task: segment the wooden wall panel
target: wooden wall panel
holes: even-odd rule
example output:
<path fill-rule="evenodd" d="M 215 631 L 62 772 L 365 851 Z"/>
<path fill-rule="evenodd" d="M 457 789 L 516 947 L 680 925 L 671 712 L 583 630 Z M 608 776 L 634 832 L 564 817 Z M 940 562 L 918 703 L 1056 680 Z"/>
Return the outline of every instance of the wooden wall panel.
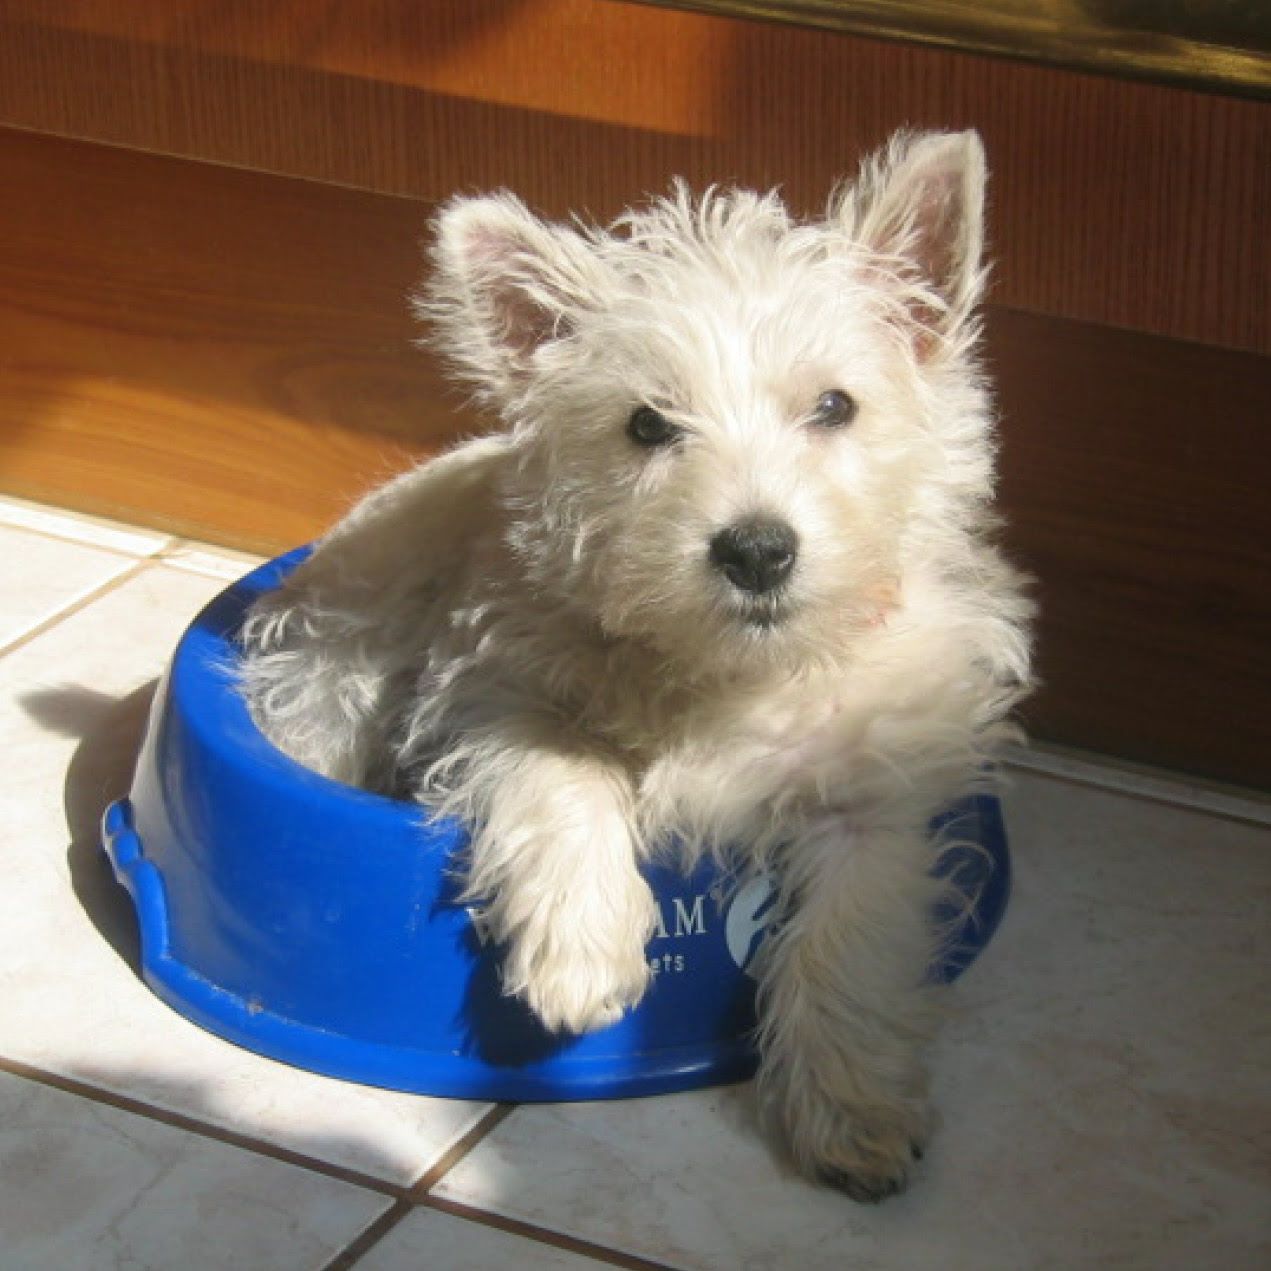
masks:
<path fill-rule="evenodd" d="M 405 295 L 423 271 L 420 244 L 428 208 L 397 199 L 0 130 L 0 204 L 5 210 L 0 245 L 0 489 L 251 548 L 268 549 L 305 540 L 336 516 L 359 491 L 452 436 L 457 426 L 432 361 L 417 353 Z"/>
<path fill-rule="evenodd" d="M 1003 441 L 1001 499 L 1011 551 L 1036 575 L 1042 610 L 1038 664 L 1044 687 L 1027 711 L 1038 734 L 1080 746 L 1265 787 L 1271 783 L 1271 508 L 1265 491 L 1271 468 L 1271 360 L 1257 356 L 1009 311 L 990 311 L 987 336 L 1001 412 Z"/>
<path fill-rule="evenodd" d="M 322 7 L 297 0 L 0 0 L 0 123 L 437 201 L 457 188 L 509 185 L 551 213 L 584 208 L 606 217 L 643 191 L 663 189 L 671 175 L 786 187 L 796 205 L 819 207 L 831 182 L 899 125 L 981 128 L 993 164 L 998 300 L 1013 307 L 1238 348 L 1271 351 L 1271 109 L 1268 105 L 911 46 L 603 0 L 352 0 Z"/>
<path fill-rule="evenodd" d="M 425 205 L 396 198 L 0 130 L 0 180 L 5 232 L 0 237 L 0 489 L 265 550 L 288 546 L 317 532 L 366 486 L 480 421 L 444 390 L 433 360 L 415 349 L 404 295 L 417 274 Z M 1012 552 L 1039 575 L 1043 607 L 1040 668 L 1048 685 L 1029 713 L 1036 734 L 1258 786 L 1271 781 L 1271 515 L 1262 489 L 1271 461 L 1271 382 L 1268 359 L 999 308 L 990 311 L 989 350 L 999 382 L 1003 424 L 1003 497 Z"/>

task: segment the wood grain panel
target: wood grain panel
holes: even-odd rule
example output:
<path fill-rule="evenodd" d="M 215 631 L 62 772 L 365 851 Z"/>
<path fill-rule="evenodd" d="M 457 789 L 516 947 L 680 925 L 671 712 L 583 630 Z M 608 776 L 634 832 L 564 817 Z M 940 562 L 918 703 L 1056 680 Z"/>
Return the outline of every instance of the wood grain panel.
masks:
<path fill-rule="evenodd" d="M 1246 349 L 1271 352 L 1271 106 L 925 48 L 602 0 L 349 0 L 339 5 L 243 0 L 0 0 L 0 122 L 434 201 L 459 188 L 510 186 L 550 213 L 583 208 L 608 217 L 641 191 L 663 189 L 671 175 L 785 187 L 798 207 L 816 208 L 835 179 L 899 125 L 981 128 L 993 163 L 999 301 L 1013 307 Z"/>
<path fill-rule="evenodd" d="M 414 349 L 404 294 L 417 274 L 424 207 L 411 201 L 0 130 L 0 191 L 23 190 L 21 201 L 6 201 L 0 247 L 0 489 L 263 550 L 286 547 L 318 532 L 369 484 L 479 422 L 443 391 L 434 362 Z M 1271 782 L 1271 516 L 1262 489 L 1270 461 L 1271 360 L 998 308 L 990 312 L 989 339 L 1003 413 L 1003 492 L 1012 551 L 1039 575 L 1043 606 L 1040 667 L 1048 685 L 1030 713 L 1037 735 L 1255 785 Z"/>
<path fill-rule="evenodd" d="M 1039 734 L 1089 748 L 1265 787 L 1271 783 L 1271 513 L 1265 490 L 1271 463 L 1271 359 L 1016 312 L 991 311 L 987 337 L 1003 421 L 1002 500 L 1012 550 L 1038 577 L 1042 614 L 1038 665 L 1045 687 L 1027 711 Z"/>
<path fill-rule="evenodd" d="M 262 550 L 311 537 L 363 489 L 405 464 L 408 454 L 435 447 L 458 427 L 432 361 L 415 352 L 405 293 L 423 271 L 419 246 L 428 209 L 412 202 L 80 144 L 0 132 L 0 190 L 22 189 L 21 203 L 7 202 L 0 248 L 0 481 L 10 491 Z"/>

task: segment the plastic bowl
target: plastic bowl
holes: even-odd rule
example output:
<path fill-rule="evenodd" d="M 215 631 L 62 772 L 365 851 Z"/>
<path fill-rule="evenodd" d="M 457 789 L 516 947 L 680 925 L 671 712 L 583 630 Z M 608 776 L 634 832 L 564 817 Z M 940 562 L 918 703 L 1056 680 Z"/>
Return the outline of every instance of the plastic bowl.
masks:
<path fill-rule="evenodd" d="M 111 805 L 103 819 L 103 841 L 117 877 L 132 896 L 140 926 L 143 975 L 153 991 L 185 1017 L 231 1042 L 291 1064 L 346 1079 L 426 1094 L 500 1100 L 574 1100 L 653 1094 L 741 1079 L 753 1071 L 754 986 L 747 969 L 764 934 L 770 891 L 762 878 L 733 889 L 708 865 L 687 876 L 666 866 L 646 869 L 663 918 L 647 952 L 658 972 L 644 1000 L 614 1025 L 583 1037 L 551 1035 L 518 1002 L 500 993 L 498 950 L 484 940 L 478 917 L 454 901 L 449 861 L 466 837 L 457 823 L 423 828 L 419 809 L 327 780 L 280 754 L 257 730 L 233 685 L 234 637 L 247 606 L 303 558 L 303 549 L 263 566 L 218 596 L 187 629 L 157 692 L 130 796 Z M 931 974 L 951 981 L 970 963 L 995 930 L 1009 892 L 1009 861 L 999 807 L 995 799 L 976 795 L 942 819 L 965 847 L 948 852 L 941 863 L 977 901 Z"/>

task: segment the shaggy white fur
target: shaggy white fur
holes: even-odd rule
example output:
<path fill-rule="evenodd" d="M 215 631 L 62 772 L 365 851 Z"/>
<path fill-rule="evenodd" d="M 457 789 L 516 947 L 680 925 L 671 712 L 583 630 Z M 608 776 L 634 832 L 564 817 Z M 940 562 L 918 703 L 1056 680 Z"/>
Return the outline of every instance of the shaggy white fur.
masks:
<path fill-rule="evenodd" d="M 774 194 L 675 191 L 606 228 L 543 224 L 510 195 L 454 200 L 437 218 L 433 282 L 419 303 L 440 348 L 506 426 L 401 476 L 360 503 L 279 590 L 260 601 L 245 627 L 244 688 L 257 721 L 279 747 L 333 778 L 415 798 L 474 827 L 465 894 L 486 904 L 489 929 L 508 946 L 504 983 L 554 1029 L 600 1028 L 641 997 L 649 978 L 644 948 L 657 914 L 637 862 L 669 840 L 777 872 L 782 922 L 760 955 L 761 1101 L 803 1170 L 871 1200 L 901 1187 L 928 1128 L 923 1053 L 937 1014 L 926 974 L 934 946 L 931 817 L 981 778 L 1029 681 L 1029 602 L 993 544 L 991 402 L 976 360 L 985 171 L 977 136 L 900 135 L 833 198 L 823 221 L 795 224 Z"/>

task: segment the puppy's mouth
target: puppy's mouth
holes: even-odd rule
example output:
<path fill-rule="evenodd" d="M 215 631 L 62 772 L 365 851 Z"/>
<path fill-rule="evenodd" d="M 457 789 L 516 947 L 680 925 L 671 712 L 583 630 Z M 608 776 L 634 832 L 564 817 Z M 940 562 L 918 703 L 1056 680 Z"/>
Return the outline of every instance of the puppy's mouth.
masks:
<path fill-rule="evenodd" d="M 779 594 L 751 597 L 739 609 L 737 616 L 747 628 L 762 632 L 770 631 L 783 625 L 791 617 L 792 609 L 787 596 Z"/>

